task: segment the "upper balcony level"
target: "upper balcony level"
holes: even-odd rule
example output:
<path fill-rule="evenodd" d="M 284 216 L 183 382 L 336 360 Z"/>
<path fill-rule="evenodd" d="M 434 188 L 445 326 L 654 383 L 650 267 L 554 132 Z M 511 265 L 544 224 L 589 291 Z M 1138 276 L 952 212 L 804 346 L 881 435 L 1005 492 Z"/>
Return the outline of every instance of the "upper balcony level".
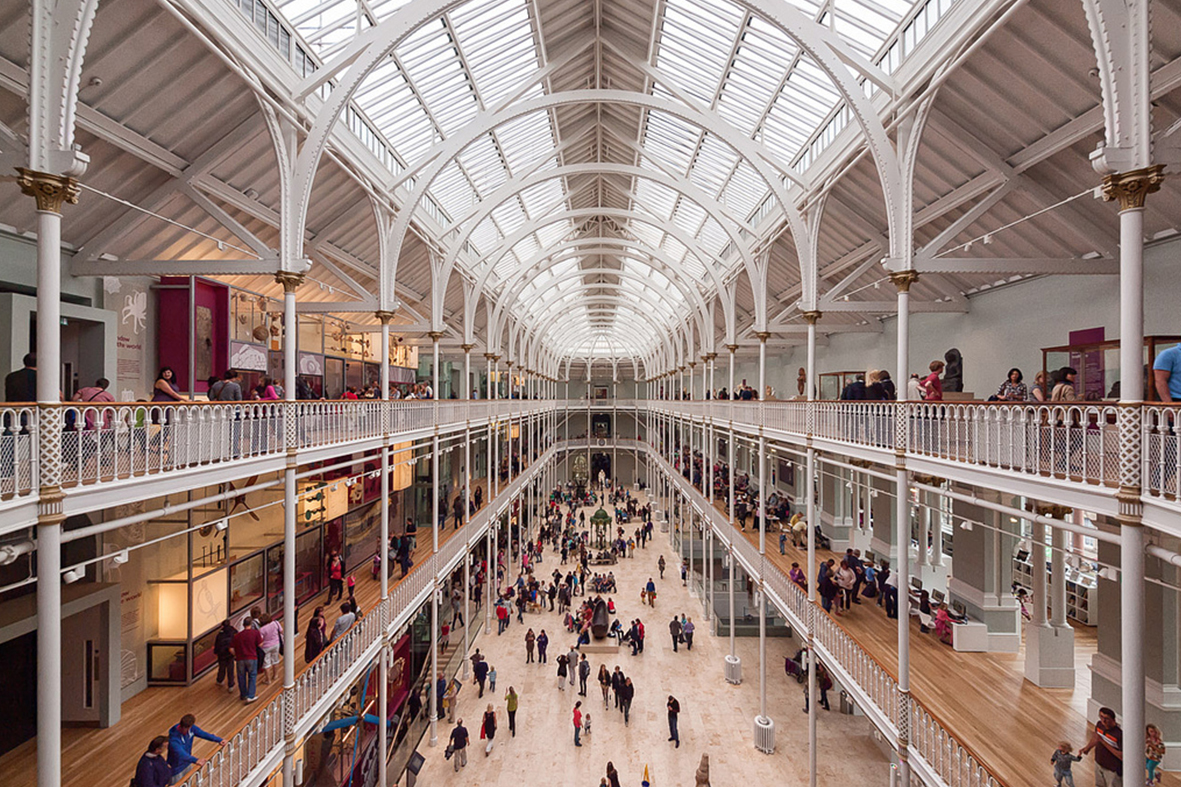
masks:
<path fill-rule="evenodd" d="M 785 444 L 815 448 L 888 465 L 904 455 L 908 469 L 1109 515 L 1117 514 L 1119 488 L 1139 488 L 1148 524 L 1181 535 L 1181 411 L 1172 405 L 1096 403 L 1003 404 L 999 403 L 655 401 L 627 399 L 515 400 L 349 401 L 69 405 L 9 405 L 0 407 L 0 507 L 11 530 L 33 523 L 40 489 L 61 488 L 65 515 L 97 510 L 133 496 L 141 498 L 282 468 L 291 449 L 302 463 L 379 447 L 387 439 L 396 444 L 546 413 L 613 410 L 647 416 L 673 417 L 747 435 L 761 434 Z"/>
<path fill-rule="evenodd" d="M 66 516 L 104 508 L 132 497 L 139 499 L 283 469 L 290 449 L 295 451 L 301 464 L 347 453 L 379 448 L 386 439 L 402 444 L 440 433 L 452 433 L 553 411 L 555 403 L 541 400 L 411 401 L 360 400 L 220 403 L 111 403 L 96 405 L 6 405 L 0 408 L 0 509 L 8 531 L 34 523 L 40 490 L 55 487 L 63 492 L 63 511 Z"/>

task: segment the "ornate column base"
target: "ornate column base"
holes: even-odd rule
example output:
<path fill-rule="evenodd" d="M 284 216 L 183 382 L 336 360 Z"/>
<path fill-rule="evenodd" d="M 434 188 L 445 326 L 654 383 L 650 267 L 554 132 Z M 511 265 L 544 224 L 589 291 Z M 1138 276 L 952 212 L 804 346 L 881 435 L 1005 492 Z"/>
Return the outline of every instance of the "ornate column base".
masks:
<path fill-rule="evenodd" d="M 742 661 L 738 655 L 725 655 L 725 678 L 727 682 L 733 685 L 739 685 L 743 682 L 742 671 Z M 729 624 L 733 626 L 733 621 Z"/>
<path fill-rule="evenodd" d="M 769 754 L 774 753 L 775 747 L 775 723 L 768 717 L 760 716 L 756 716 L 754 722 L 754 730 L 755 748 L 764 753 Z"/>

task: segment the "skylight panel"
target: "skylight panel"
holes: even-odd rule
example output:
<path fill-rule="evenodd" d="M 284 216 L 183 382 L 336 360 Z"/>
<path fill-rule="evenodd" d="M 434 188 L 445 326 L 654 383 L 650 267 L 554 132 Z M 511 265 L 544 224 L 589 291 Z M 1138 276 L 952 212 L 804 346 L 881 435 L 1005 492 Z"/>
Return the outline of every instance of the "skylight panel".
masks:
<path fill-rule="evenodd" d="M 711 101 L 727 66 L 733 41 L 744 13 L 732 3 L 713 3 L 696 0 L 671 0 L 665 6 L 656 65 L 670 74 L 684 90 L 707 103 Z"/>
<path fill-rule="evenodd" d="M 547 224 L 539 229 L 535 234 L 544 248 L 550 248 L 572 231 L 572 224 L 568 221 L 560 221 Z"/>
<path fill-rule="evenodd" d="M 664 233 L 658 228 L 645 222 L 635 221 L 630 221 L 629 226 L 631 231 L 641 243 L 645 244 L 654 248 L 659 247 Z"/>
<path fill-rule="evenodd" d="M 552 178 L 521 191 L 519 195 L 529 216 L 536 219 L 555 206 L 561 204 L 564 196 L 564 192 L 559 178 Z"/>
<path fill-rule="evenodd" d="M 751 165 L 744 159 L 739 162 L 722 196 L 725 204 L 732 214 L 744 220 L 748 218 L 769 191 L 768 185 Z"/>
<path fill-rule="evenodd" d="M 494 223 L 490 217 L 483 220 L 472 232 L 469 237 L 472 245 L 482 253 L 489 253 L 499 242 L 500 236 Z"/>
<path fill-rule="evenodd" d="M 377 17 L 379 21 L 388 17 L 407 4 L 410 0 L 370 0 L 369 7 Z"/>
<path fill-rule="evenodd" d="M 493 210 L 492 215 L 497 225 L 505 236 L 511 236 L 526 223 L 526 218 L 517 201 L 513 199 L 500 204 Z"/>
<path fill-rule="evenodd" d="M 458 159 L 465 172 L 469 175 L 475 186 L 478 196 L 486 196 L 506 182 L 507 178 L 500 153 L 491 136 L 486 134 L 478 138 L 461 152 Z"/>
<path fill-rule="evenodd" d="M 707 193 L 715 197 L 719 192 L 738 160 L 738 156 L 728 145 L 712 135 L 707 134 L 703 139 L 693 167 L 689 175 L 690 180 L 702 188 Z"/>
<path fill-rule="evenodd" d="M 451 13 L 452 22 L 459 37 L 460 46 L 485 106 L 492 104 L 504 96 L 524 75 L 538 67 L 536 48 L 526 3 L 522 0 L 478 0 L 460 7 Z"/>
<path fill-rule="evenodd" d="M 679 202 L 673 222 L 690 236 L 696 235 L 707 215 L 705 209 L 687 199 L 683 199 Z"/>
<path fill-rule="evenodd" d="M 638 202 L 649 212 L 667 221 L 672 216 L 672 210 L 677 198 L 677 193 L 661 184 L 645 178 L 639 178 L 636 182 L 634 192 Z"/>
<path fill-rule="evenodd" d="M 381 95 L 374 94 L 356 98 L 357 103 L 378 127 L 388 140 L 397 140 L 394 148 L 404 160 L 412 165 L 420 160 L 436 139 L 435 129 L 420 103 L 414 95 L 404 76 L 400 72 L 396 78 L 388 83 L 385 93 Z M 369 106 L 379 106 L 381 111 L 371 112 Z"/>
<path fill-rule="evenodd" d="M 703 224 L 698 236 L 698 240 L 703 249 L 716 258 L 722 250 L 730 241 L 730 237 L 714 219 L 710 218 Z"/>
<path fill-rule="evenodd" d="M 798 51 L 797 44 L 756 16 L 742 32 L 742 39 L 717 107 L 720 114 L 748 135 L 752 135 L 766 108 L 771 102 L 775 89 L 782 80 Z"/>
<path fill-rule="evenodd" d="M 655 159 L 675 172 L 686 172 L 700 134 L 698 129 L 668 114 L 649 111 L 643 146 L 646 152 Z"/>
<path fill-rule="evenodd" d="M 475 195 L 465 175 L 454 160 L 445 166 L 431 185 L 430 193 L 449 215 L 455 216 L 464 213 L 474 203 Z"/>
<path fill-rule="evenodd" d="M 514 172 L 518 172 L 539 158 L 552 156 L 556 142 L 548 113 L 540 111 L 522 116 L 504 124 L 498 128 L 497 135 L 509 167 Z"/>

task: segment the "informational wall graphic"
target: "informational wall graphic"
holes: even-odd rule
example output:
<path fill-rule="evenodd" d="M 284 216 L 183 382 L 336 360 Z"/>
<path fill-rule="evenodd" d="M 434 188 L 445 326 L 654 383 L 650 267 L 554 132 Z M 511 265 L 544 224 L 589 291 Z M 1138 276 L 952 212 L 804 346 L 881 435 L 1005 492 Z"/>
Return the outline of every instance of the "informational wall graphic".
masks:
<path fill-rule="evenodd" d="M 116 349 L 116 371 L 111 391 L 118 401 L 134 401 L 145 398 L 150 382 L 147 378 L 149 372 L 147 360 L 147 326 L 149 315 L 149 282 L 145 279 L 103 277 L 104 308 L 117 314 Z"/>

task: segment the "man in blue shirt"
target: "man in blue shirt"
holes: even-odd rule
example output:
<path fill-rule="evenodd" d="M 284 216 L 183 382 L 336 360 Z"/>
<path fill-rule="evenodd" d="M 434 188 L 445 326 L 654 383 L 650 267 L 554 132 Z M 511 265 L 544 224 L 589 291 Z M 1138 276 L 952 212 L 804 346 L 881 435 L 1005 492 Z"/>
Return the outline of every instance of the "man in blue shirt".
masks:
<path fill-rule="evenodd" d="M 1153 366 L 1155 387 L 1161 401 L 1167 403 L 1181 401 L 1181 345 L 1175 345 L 1157 355 Z"/>
<path fill-rule="evenodd" d="M 190 767 L 195 764 L 199 769 L 206 761 L 197 758 L 191 753 L 195 738 L 200 738 L 217 743 L 223 748 L 227 741 L 217 736 L 206 732 L 195 725 L 195 715 L 185 714 L 179 723 L 170 729 L 167 759 L 172 772 L 172 785 L 180 782 Z"/>

